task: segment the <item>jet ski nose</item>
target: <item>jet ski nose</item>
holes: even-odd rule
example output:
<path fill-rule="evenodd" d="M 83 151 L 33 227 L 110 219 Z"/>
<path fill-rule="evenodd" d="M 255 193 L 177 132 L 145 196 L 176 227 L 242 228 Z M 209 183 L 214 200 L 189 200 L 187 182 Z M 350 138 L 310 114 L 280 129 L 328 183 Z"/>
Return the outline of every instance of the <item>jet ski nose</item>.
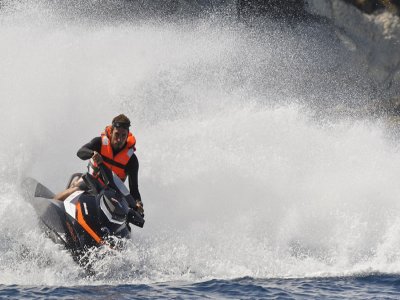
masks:
<path fill-rule="evenodd" d="M 119 196 L 117 195 L 115 191 L 111 190 L 106 190 L 100 194 L 100 207 L 103 212 L 107 218 L 110 222 L 118 224 L 122 224 L 126 222 L 126 220 L 129 210 L 127 206 L 121 201 Z"/>

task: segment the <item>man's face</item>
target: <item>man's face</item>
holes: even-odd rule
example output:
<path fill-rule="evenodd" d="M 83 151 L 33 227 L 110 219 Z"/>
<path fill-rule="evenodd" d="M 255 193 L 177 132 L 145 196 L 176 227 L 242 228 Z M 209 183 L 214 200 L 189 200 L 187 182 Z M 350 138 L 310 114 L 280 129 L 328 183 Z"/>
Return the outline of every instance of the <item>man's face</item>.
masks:
<path fill-rule="evenodd" d="M 121 127 L 119 128 L 114 127 L 111 133 L 111 145 L 113 149 L 117 151 L 121 149 L 125 144 L 128 136 L 129 131 L 126 129 Z"/>

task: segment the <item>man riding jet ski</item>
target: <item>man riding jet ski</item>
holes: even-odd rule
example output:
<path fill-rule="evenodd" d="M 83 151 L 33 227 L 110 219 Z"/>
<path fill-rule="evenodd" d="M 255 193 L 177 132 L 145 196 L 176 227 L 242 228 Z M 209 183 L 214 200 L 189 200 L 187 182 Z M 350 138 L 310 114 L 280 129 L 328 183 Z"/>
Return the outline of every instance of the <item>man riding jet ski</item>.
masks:
<path fill-rule="evenodd" d="M 130 125 L 130 121 L 124 114 L 120 114 L 112 120 L 112 125 L 106 127 L 100 137 L 96 137 L 79 149 L 77 155 L 83 160 L 91 159 L 92 164 L 91 173 L 96 177 L 98 172 L 97 167 L 102 164 L 112 171 L 124 182 L 129 175 L 129 183 L 130 193 L 135 201 L 134 203 L 130 203 L 130 206 L 143 214 L 143 205 L 138 188 L 138 173 L 139 165 L 138 160 L 134 152 L 135 150 L 136 139 L 129 130 Z M 74 178 L 70 187 L 55 196 L 55 199 L 63 201 L 71 194 L 79 190 L 85 190 L 87 187 L 81 178 Z"/>
<path fill-rule="evenodd" d="M 143 206 L 138 188 L 138 160 L 134 153 L 136 140 L 134 136 L 129 132 L 130 121 L 124 114 L 113 118 L 112 125 L 107 127 L 100 137 L 95 138 L 89 143 L 83 146 L 78 152 L 78 156 L 82 159 L 90 159 L 88 172 L 84 174 L 78 173 L 72 175 L 66 190 L 56 195 L 32 178 L 27 179 L 22 183 L 29 200 L 35 209 L 42 222 L 47 233 L 56 242 L 60 242 L 65 245 L 67 249 L 71 250 L 74 258 L 78 260 L 89 247 L 107 244 L 114 248 L 113 237 L 122 238 L 128 238 L 130 234 L 129 222 L 143 228 L 144 222 Z M 125 186 L 123 182 L 129 176 L 130 192 Z"/>

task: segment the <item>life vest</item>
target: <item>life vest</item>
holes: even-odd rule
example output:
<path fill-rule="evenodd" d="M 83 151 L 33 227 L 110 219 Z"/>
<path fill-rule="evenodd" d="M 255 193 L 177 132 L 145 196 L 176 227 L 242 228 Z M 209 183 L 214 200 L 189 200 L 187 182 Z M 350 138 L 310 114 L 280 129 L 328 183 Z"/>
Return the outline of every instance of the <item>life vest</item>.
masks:
<path fill-rule="evenodd" d="M 102 144 L 100 153 L 102 156 L 105 165 L 117 175 L 122 181 L 126 181 L 127 174 L 125 169 L 131 157 L 136 149 L 135 146 L 136 142 L 135 138 L 130 131 L 125 145 L 123 149 L 121 150 L 114 156 L 113 151 L 111 144 L 111 126 L 107 126 L 104 132 L 102 132 L 101 137 Z"/>

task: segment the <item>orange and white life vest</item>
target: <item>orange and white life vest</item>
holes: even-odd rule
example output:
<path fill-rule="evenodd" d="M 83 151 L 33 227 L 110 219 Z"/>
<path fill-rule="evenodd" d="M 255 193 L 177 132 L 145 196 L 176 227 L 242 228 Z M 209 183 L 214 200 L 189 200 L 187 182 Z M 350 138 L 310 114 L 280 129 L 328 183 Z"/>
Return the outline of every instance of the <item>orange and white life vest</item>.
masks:
<path fill-rule="evenodd" d="M 114 156 L 113 151 L 111 144 L 111 126 L 107 126 L 104 132 L 102 132 L 101 137 L 102 144 L 100 153 L 103 158 L 104 164 L 118 176 L 122 181 L 126 181 L 127 174 L 125 168 L 129 161 L 135 150 L 136 139 L 130 131 L 124 148 L 120 151 Z"/>

